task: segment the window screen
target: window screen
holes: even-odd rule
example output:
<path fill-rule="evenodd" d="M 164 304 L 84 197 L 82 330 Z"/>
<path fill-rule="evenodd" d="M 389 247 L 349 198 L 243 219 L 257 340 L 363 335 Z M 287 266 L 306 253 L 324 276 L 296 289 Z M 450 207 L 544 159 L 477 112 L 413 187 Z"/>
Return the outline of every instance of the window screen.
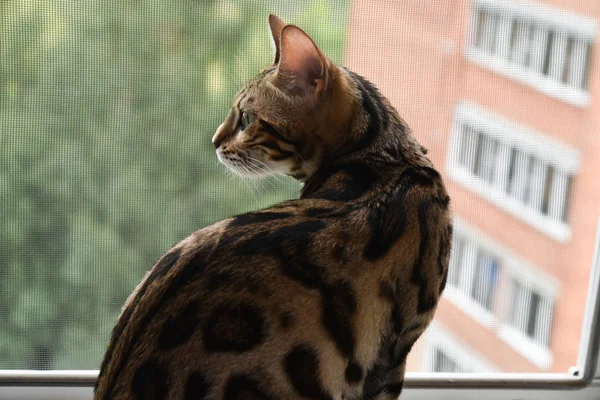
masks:
<path fill-rule="evenodd" d="M 155 260 L 169 247 L 192 232 L 223 218 L 295 197 L 301 186 L 286 176 L 248 182 L 232 176 L 218 163 L 210 141 L 239 87 L 273 59 L 266 16 L 272 12 L 308 31 L 326 55 L 374 82 L 405 119 L 446 181 L 454 211 L 455 235 L 447 287 L 433 323 L 410 353 L 408 371 L 443 372 L 565 372 L 576 363 L 599 210 L 600 152 L 600 74 L 598 32 L 600 0 L 573 2 L 558 0 L 521 1 L 497 0 L 444 1 L 330 0 L 251 1 L 145 0 L 130 1 L 8 0 L 0 5 L 0 369 L 98 369 L 121 305 Z"/>

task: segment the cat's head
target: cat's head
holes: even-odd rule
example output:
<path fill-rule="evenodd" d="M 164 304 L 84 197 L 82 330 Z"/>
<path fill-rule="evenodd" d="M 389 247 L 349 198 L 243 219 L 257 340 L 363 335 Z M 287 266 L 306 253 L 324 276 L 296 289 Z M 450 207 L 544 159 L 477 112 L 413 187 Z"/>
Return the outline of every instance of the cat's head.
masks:
<path fill-rule="evenodd" d="M 336 135 L 348 125 L 352 111 L 353 97 L 341 77 L 342 72 L 326 57 L 310 37 L 301 29 L 293 25 L 287 25 L 275 15 L 269 15 L 269 24 L 275 46 L 275 61 L 241 89 L 235 97 L 227 117 L 217 130 L 212 140 L 219 160 L 226 166 L 241 176 L 262 176 L 276 174 L 290 175 L 302 181 L 306 180 L 318 169 L 334 148 L 341 145 L 343 141 Z"/>

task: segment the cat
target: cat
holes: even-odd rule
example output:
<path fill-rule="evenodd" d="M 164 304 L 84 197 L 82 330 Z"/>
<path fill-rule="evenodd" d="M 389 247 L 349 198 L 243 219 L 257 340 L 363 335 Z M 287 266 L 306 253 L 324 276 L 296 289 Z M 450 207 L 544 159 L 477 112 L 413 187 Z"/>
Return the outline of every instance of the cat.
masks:
<path fill-rule="evenodd" d="M 275 62 L 261 71 L 235 97 L 225 121 L 219 126 L 212 140 L 219 161 L 241 176 L 283 174 L 304 182 L 298 198 L 258 211 L 232 217 L 197 231 L 174 246 L 157 261 L 125 303 L 109 343 L 95 388 L 95 399 L 261 399 L 378 400 L 398 398 L 402 390 L 407 354 L 431 321 L 446 281 L 452 233 L 450 200 L 441 177 L 414 136 L 387 99 L 365 78 L 329 60 L 306 32 L 270 14 L 269 24 L 275 47 Z"/>

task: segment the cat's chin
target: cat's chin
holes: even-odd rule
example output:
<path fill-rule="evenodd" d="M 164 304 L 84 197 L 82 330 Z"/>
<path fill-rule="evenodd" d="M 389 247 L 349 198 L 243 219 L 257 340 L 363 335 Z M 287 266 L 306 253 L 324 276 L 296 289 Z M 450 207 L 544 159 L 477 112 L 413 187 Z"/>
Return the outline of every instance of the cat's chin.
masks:
<path fill-rule="evenodd" d="M 225 165 L 231 171 L 237 176 L 244 179 L 254 179 L 265 178 L 274 175 L 272 172 L 253 170 L 247 168 L 249 167 L 239 166 Z"/>
<path fill-rule="evenodd" d="M 265 178 L 276 174 L 277 173 L 273 170 L 264 166 L 247 163 L 240 160 L 231 160 L 225 157 L 219 157 L 219 161 L 229 170 L 235 175 L 245 179 L 252 179 Z"/>
<path fill-rule="evenodd" d="M 275 175 L 289 175 L 288 168 L 278 163 L 272 163 L 261 161 L 255 158 L 249 160 L 242 156 L 236 155 L 223 155 L 217 150 L 217 155 L 219 162 L 236 175 L 245 179 L 256 179 L 269 177 Z"/>

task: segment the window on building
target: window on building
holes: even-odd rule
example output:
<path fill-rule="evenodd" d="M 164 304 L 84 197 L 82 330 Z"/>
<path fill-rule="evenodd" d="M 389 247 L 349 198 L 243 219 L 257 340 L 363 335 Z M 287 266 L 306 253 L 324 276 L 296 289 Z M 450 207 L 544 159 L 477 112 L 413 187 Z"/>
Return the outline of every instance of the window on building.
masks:
<path fill-rule="evenodd" d="M 450 262 L 448 280 L 448 284 L 489 312 L 493 311 L 493 302 L 495 293 L 499 282 L 499 278 L 501 262 L 500 258 L 495 255 L 490 251 L 458 230 L 456 230 L 453 237 L 453 247 Z"/>
<path fill-rule="evenodd" d="M 572 93 L 587 92 L 591 46 L 595 39 L 595 30 L 587 27 L 591 25 L 585 18 L 580 24 L 549 17 L 547 13 L 536 12 L 535 8 L 527 7 L 527 3 L 518 3 L 506 1 L 475 0 L 472 5 L 472 29 L 468 52 L 479 60 L 495 66 L 518 79 L 526 81 L 534 86 L 558 96 L 565 96 L 563 88 L 568 88 Z"/>
<path fill-rule="evenodd" d="M 469 173 L 485 182 L 490 188 L 507 195 L 531 211 L 542 214 L 558 222 L 567 222 L 566 206 L 569 195 L 569 182 L 572 176 L 546 161 L 524 150 L 495 138 L 484 130 L 478 130 L 466 121 L 460 123 L 457 140 L 461 142 L 461 153 L 458 158 L 458 164 Z"/>
<path fill-rule="evenodd" d="M 492 372 L 497 371 L 497 367 L 491 363 L 460 338 L 456 336 L 445 326 L 438 322 L 434 321 L 423 334 L 424 351 L 422 356 L 424 368 L 427 372 L 446 373 L 475 373 Z"/>
<path fill-rule="evenodd" d="M 508 293 L 509 302 L 507 320 L 507 324 L 540 345 L 545 347 L 549 347 L 553 308 L 553 301 L 542 294 L 538 291 L 514 278 L 510 278 Z"/>
<path fill-rule="evenodd" d="M 568 233 L 569 218 L 568 207 L 572 181 L 577 170 L 578 157 L 576 152 L 564 145 L 549 142 L 547 148 L 537 145 L 540 135 L 523 126 L 492 115 L 479 107 L 464 104 L 458 106 L 455 115 L 455 129 L 453 145 L 449 147 L 450 172 L 459 180 L 492 200 L 501 207 L 506 208 L 557 238 L 565 237 Z"/>
<path fill-rule="evenodd" d="M 435 346 L 433 350 L 433 359 L 434 357 L 433 367 L 431 372 L 439 372 L 462 373 L 467 373 L 472 372 L 468 368 L 461 364 L 460 360 L 454 359 L 447 353 L 445 352 L 443 347 L 439 347 Z"/>
<path fill-rule="evenodd" d="M 455 219 L 454 224 L 453 246 L 450 258 L 447 286 L 443 296 L 526 358 L 543 369 L 549 368 L 552 361 L 551 345 L 550 341 L 555 299 L 558 291 L 558 284 L 555 278 L 548 276 L 538 268 L 529 264 L 472 226 L 459 219 Z"/>
<path fill-rule="evenodd" d="M 523 274 L 523 268 L 517 265 L 507 270 L 507 277 L 503 288 L 504 296 L 504 308 L 498 318 L 501 322 L 497 327 L 496 333 L 506 343 L 543 371 L 551 368 L 554 361 L 554 355 L 551 349 L 557 347 L 552 345 L 552 328 L 554 317 L 554 311 L 557 293 L 554 285 L 537 274 Z"/>

